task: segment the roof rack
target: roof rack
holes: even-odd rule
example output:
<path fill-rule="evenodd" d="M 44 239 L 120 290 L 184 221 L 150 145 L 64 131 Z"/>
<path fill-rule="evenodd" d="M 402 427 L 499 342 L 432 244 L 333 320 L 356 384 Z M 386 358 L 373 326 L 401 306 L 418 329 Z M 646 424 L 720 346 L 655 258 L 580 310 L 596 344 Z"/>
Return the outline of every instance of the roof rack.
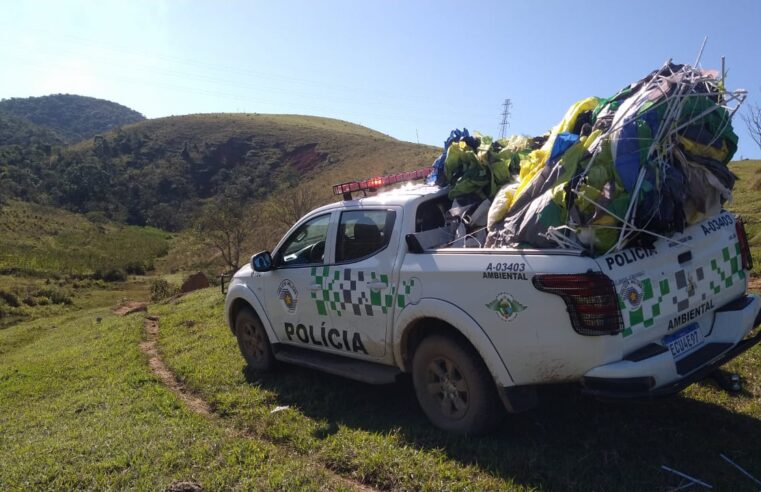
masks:
<path fill-rule="evenodd" d="M 380 188 L 403 182 L 427 178 L 431 171 L 431 167 L 426 167 L 412 171 L 383 176 L 357 181 L 351 181 L 339 184 L 333 185 L 332 189 L 335 195 L 343 195 L 343 200 L 352 200 L 352 192 L 363 191 L 365 195 L 369 192 L 375 192 Z"/>

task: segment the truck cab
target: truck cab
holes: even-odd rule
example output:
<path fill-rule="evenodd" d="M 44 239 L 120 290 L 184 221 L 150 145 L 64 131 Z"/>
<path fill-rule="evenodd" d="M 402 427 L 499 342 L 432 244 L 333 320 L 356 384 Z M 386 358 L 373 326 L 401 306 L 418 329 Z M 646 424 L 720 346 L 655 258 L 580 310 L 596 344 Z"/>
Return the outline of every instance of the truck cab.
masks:
<path fill-rule="evenodd" d="M 277 359 L 375 384 L 392 383 L 399 374 L 410 372 L 421 408 L 436 426 L 449 431 L 474 434 L 488 431 L 499 419 L 501 406 L 514 413 L 534 406 L 537 385 L 577 382 L 585 393 L 606 398 L 643 398 L 678 392 L 761 340 L 761 334 L 751 334 L 761 320 L 759 297 L 747 294 L 747 275 L 752 263 L 742 223 L 726 211 L 669 238 L 658 239 L 652 249 L 631 248 L 594 258 L 576 250 L 457 248 L 448 240 L 444 212 L 450 205 L 446 188 L 407 184 L 391 191 L 357 199 L 346 195 L 344 200 L 312 211 L 297 222 L 270 252 L 259 253 L 231 279 L 224 312 L 251 369 L 269 370 Z"/>

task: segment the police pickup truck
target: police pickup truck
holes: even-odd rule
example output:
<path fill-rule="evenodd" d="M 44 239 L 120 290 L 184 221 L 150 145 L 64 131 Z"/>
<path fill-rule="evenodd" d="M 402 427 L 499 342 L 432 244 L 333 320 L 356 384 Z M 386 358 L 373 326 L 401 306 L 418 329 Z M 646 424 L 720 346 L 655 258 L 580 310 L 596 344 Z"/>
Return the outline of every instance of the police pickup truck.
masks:
<path fill-rule="evenodd" d="M 572 250 L 452 248 L 443 240 L 444 213 L 451 205 L 446 189 L 414 184 L 355 200 L 350 191 L 378 188 L 401 179 L 387 177 L 337 185 L 345 200 L 313 210 L 297 222 L 271 252 L 258 253 L 231 280 L 224 307 L 228 323 L 251 370 L 269 370 L 276 361 L 292 363 L 374 384 L 392 383 L 400 373 L 411 373 L 419 404 L 433 424 L 450 432 L 480 434 L 497 424 L 503 406 L 510 412 L 522 411 L 536 404 L 536 385 L 578 382 L 585 393 L 603 398 L 640 398 L 676 393 L 761 341 L 754 329 L 761 321 L 759 297 L 745 293 L 752 260 L 742 222 L 726 211 L 667 239 L 659 239 L 652 249 L 633 248 L 594 258 Z"/>

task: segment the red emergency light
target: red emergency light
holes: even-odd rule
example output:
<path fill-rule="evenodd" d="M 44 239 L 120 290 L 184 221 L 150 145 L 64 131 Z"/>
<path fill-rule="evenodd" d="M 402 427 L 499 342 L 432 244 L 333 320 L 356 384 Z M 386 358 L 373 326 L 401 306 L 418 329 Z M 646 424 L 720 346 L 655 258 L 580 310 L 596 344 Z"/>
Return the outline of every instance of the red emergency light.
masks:
<path fill-rule="evenodd" d="M 333 185 L 333 191 L 335 195 L 343 195 L 345 200 L 352 200 L 351 192 L 359 191 L 372 192 L 376 191 L 380 188 L 403 182 L 427 178 L 432 168 L 426 167 L 417 170 L 384 176 L 371 178 L 363 180 L 346 182 L 341 184 Z"/>

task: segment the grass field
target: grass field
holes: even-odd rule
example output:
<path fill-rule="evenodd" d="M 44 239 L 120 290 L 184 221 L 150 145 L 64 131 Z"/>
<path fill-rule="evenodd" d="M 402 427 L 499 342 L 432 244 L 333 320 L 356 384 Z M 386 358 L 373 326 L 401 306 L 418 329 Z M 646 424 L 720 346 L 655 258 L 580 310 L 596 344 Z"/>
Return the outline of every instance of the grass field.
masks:
<path fill-rule="evenodd" d="M 114 305 L 123 300 L 138 300 L 147 298 L 150 285 L 150 278 L 133 276 L 127 282 L 109 283 L 100 280 L 59 278 L 59 280 L 43 278 L 0 275 L 0 298 L 6 297 L 10 294 L 16 298 L 18 307 L 10 306 L 6 299 L 0 299 L 0 330 L 22 321 L 48 317 L 68 313 L 72 313 L 97 306 Z"/>
<path fill-rule="evenodd" d="M 348 489 L 347 485 L 308 459 L 289 449 L 229 428 L 215 419 L 197 415 L 185 408 L 172 392 L 165 388 L 151 372 L 138 348 L 142 335 L 142 317 L 115 318 L 107 309 L 94 309 L 19 325 L 0 332 L 0 491 L 107 489 L 162 490 L 175 480 L 190 480 L 202 483 L 206 490 L 238 489 L 247 490 L 285 490 Z"/>
<path fill-rule="evenodd" d="M 761 160 L 746 160 L 732 163 L 729 168 L 740 178 L 735 185 L 733 202 L 728 208 L 744 218 L 753 256 L 755 260 L 753 272 L 757 275 L 761 275 Z"/>
<path fill-rule="evenodd" d="M 153 259 L 168 252 L 169 236 L 156 228 L 145 227 L 123 226 L 103 220 L 88 220 L 85 216 L 50 207 L 17 201 L 11 201 L 0 208 L 0 272 L 34 276 L 88 275 L 96 272 L 117 269 L 127 269 L 132 266 L 152 267 Z"/>
<path fill-rule="evenodd" d="M 611 405 L 580 397 L 575 387 L 548 388 L 541 393 L 541 406 L 533 412 L 508 416 L 495 434 L 478 440 L 450 436 L 431 428 L 417 406 L 409 380 L 379 388 L 284 365 L 272 374 L 248 374 L 233 337 L 221 318 L 222 298 L 217 289 L 208 289 L 165 304 L 151 306 L 150 313 L 160 316 L 159 351 L 181 382 L 209 402 L 214 413 L 211 418 L 192 413 L 153 376 L 139 348 L 143 319 L 138 315 L 116 319 L 106 308 L 90 309 L 25 323 L 0 331 L 0 485 L 0 490 L 138 489 L 159 490 L 176 480 L 194 480 L 210 490 L 229 488 L 248 490 L 348 489 L 359 483 L 386 490 L 667 490 L 679 482 L 659 469 L 664 464 L 699 477 L 723 490 L 746 490 L 749 482 L 719 459 L 722 452 L 759 475 L 761 428 L 761 351 L 755 349 L 730 365 L 745 377 L 745 394 L 730 397 L 709 381 L 693 386 L 682 396 L 650 403 Z M 277 406 L 289 407 L 273 414 Z"/>
<path fill-rule="evenodd" d="M 273 374 L 246 375 L 234 338 L 221 320 L 222 300 L 218 292 L 207 290 L 151 310 L 161 316 L 160 345 L 167 363 L 187 385 L 202 395 L 228 424 L 313 458 L 328 468 L 382 489 L 425 490 L 533 490 L 665 490 L 679 482 L 660 470 L 661 464 L 699 476 L 723 490 L 748 488 L 749 482 L 718 458 L 723 452 L 761 476 L 761 446 L 761 350 L 756 349 L 729 365 L 745 378 L 745 393 L 731 397 L 709 380 L 691 388 L 682 396 L 650 403 L 608 404 L 579 396 L 576 386 L 546 388 L 541 395 L 541 407 L 529 413 L 508 416 L 496 434 L 480 439 L 466 439 L 450 436 L 431 428 L 416 404 L 409 380 L 380 388 L 285 365 Z M 288 405 L 290 410 L 271 415 L 270 410 L 278 405 Z"/>
<path fill-rule="evenodd" d="M 142 273 L 152 268 L 156 258 L 165 255 L 169 250 L 170 237 L 159 229 L 124 226 L 97 219 L 90 220 L 83 215 L 25 202 L 11 201 L 0 207 L 0 329 L 22 320 L 49 316 L 115 301 L 120 296 L 129 296 L 135 285 L 131 284 L 114 285 L 104 280 L 125 279 L 127 272 Z"/>

